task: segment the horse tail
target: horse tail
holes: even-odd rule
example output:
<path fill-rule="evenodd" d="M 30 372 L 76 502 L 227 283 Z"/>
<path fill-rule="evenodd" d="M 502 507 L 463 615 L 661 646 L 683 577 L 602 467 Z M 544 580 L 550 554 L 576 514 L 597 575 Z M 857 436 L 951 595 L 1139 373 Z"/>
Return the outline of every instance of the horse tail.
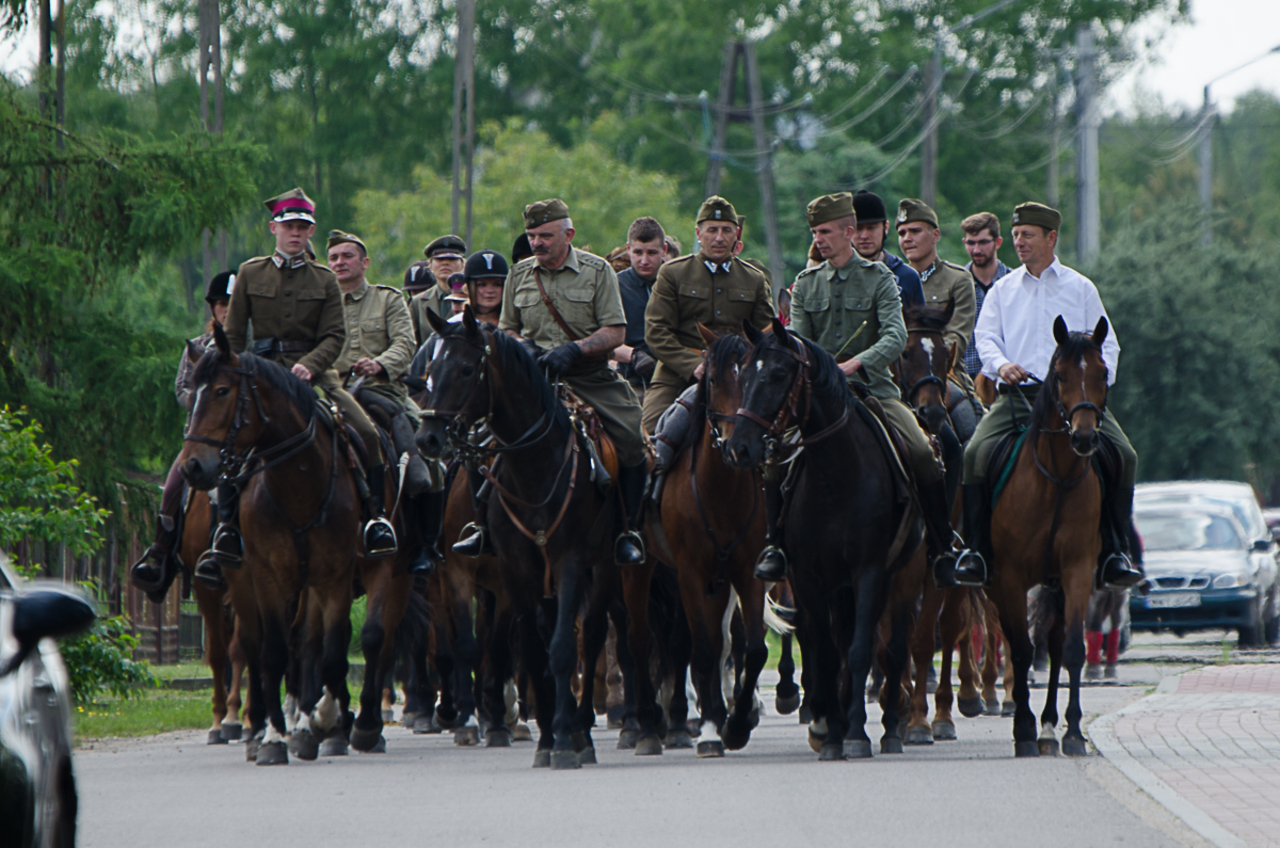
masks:
<path fill-rule="evenodd" d="M 967 597 L 970 623 L 974 625 L 981 625 L 985 622 L 986 610 L 986 596 L 984 591 L 980 588 L 973 587 L 968 590 Z"/>
<path fill-rule="evenodd" d="M 794 624 L 790 623 L 788 619 L 794 620 L 795 610 L 775 602 L 771 596 L 766 593 L 763 614 L 764 623 L 772 630 L 779 635 L 789 635 L 794 633 L 795 629 Z"/>
<path fill-rule="evenodd" d="M 424 595 L 411 589 L 404 615 L 396 631 L 394 639 L 394 657 L 405 657 L 415 650 L 423 648 L 428 644 L 429 632 L 432 622 L 431 607 Z"/>

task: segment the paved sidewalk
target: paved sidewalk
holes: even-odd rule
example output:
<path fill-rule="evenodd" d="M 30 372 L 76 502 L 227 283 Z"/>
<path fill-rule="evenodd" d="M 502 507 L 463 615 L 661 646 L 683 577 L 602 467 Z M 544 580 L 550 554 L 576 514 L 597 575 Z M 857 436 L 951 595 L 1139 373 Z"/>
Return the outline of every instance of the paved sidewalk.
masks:
<path fill-rule="evenodd" d="M 1220 846 L 1280 846 L 1280 705 L 1280 663 L 1208 667 L 1164 680 L 1156 693 L 1093 723 L 1088 732 L 1098 750 L 1141 788 L 1211 842 Z"/>

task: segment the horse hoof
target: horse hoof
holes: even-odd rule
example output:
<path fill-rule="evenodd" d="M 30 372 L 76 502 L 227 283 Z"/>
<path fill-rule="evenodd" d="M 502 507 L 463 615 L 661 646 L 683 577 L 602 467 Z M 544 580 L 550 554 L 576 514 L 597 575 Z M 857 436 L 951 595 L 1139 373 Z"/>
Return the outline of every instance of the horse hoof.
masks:
<path fill-rule="evenodd" d="M 719 740 L 714 740 L 710 741 L 701 741 L 697 743 L 696 754 L 698 758 L 721 758 L 725 756 L 725 748 L 723 743 Z"/>
<path fill-rule="evenodd" d="M 1068 756 L 1076 756 L 1083 757 L 1088 755 L 1086 741 L 1083 737 L 1065 736 L 1062 741 L 1062 752 Z"/>
<path fill-rule="evenodd" d="M 588 745 L 577 752 L 579 765 L 593 765 L 597 764 L 596 752 L 592 745 Z"/>
<path fill-rule="evenodd" d="M 930 745 L 934 743 L 934 735 L 929 726 L 910 726 L 907 729 L 904 741 L 906 745 Z"/>
<path fill-rule="evenodd" d="M 1052 756 L 1055 757 L 1059 755 L 1059 743 L 1057 739 L 1049 738 L 1037 740 L 1037 744 L 1039 755 L 1048 757 Z"/>
<path fill-rule="evenodd" d="M 421 713 L 415 717 L 412 727 L 412 732 L 417 735 L 442 733 L 443 729 L 435 719 L 434 713 L 427 714 Z"/>
<path fill-rule="evenodd" d="M 318 755 L 319 741 L 312 731 L 295 731 L 290 737 L 288 747 L 289 751 L 299 759 L 307 761 L 315 760 Z"/>
<path fill-rule="evenodd" d="M 870 740 L 850 739 L 843 740 L 843 758 L 852 760 L 855 759 L 864 759 L 873 758 L 872 747 Z"/>
<path fill-rule="evenodd" d="M 347 739 L 340 733 L 336 733 L 324 739 L 319 745 L 318 756 L 324 757 L 347 756 L 349 752 Z"/>
<path fill-rule="evenodd" d="M 434 715 L 437 724 L 444 730 L 450 730 L 455 728 L 459 723 L 460 719 L 460 715 L 456 710 L 451 713 L 447 713 L 437 709 Z"/>
<path fill-rule="evenodd" d="M 808 744 L 815 753 L 820 753 L 823 747 L 825 740 L 825 734 L 821 735 L 817 735 L 810 729 L 807 735 Z"/>
<path fill-rule="evenodd" d="M 262 733 L 251 735 L 251 737 L 245 742 L 245 752 L 246 762 L 255 762 L 257 753 L 262 739 Z"/>
<path fill-rule="evenodd" d="M 636 748 L 639 738 L 639 731 L 635 729 L 624 729 L 619 732 L 617 747 L 618 750 L 631 750 Z"/>
<path fill-rule="evenodd" d="M 509 748 L 512 744 L 512 735 L 509 729 L 504 727 L 490 729 L 485 736 L 485 748 Z"/>
<path fill-rule="evenodd" d="M 578 752 L 571 750 L 561 750 L 557 749 L 550 752 L 550 767 L 554 770 L 562 770 L 577 769 L 581 767 Z"/>
<path fill-rule="evenodd" d="M 378 745 L 382 737 L 380 732 L 377 728 L 366 730 L 354 726 L 350 735 L 350 746 L 359 752 L 366 753 L 372 753 Z"/>
<path fill-rule="evenodd" d="M 777 696 L 775 699 L 775 710 L 780 715 L 788 715 L 792 713 L 799 707 L 801 699 L 798 692 L 790 696 Z"/>
<path fill-rule="evenodd" d="M 463 725 L 454 729 L 454 746 L 459 747 L 469 747 L 478 745 L 479 741 L 479 728 L 474 725 Z"/>
<path fill-rule="evenodd" d="M 698 738 L 702 732 L 702 720 L 700 718 L 686 720 L 686 726 L 691 738 Z"/>
<path fill-rule="evenodd" d="M 842 746 L 836 743 L 824 743 L 817 749 L 820 762 L 844 761 L 844 751 Z"/>
<path fill-rule="evenodd" d="M 935 721 L 931 727 L 933 738 L 938 741 L 953 741 L 957 739 L 956 728 L 953 722 L 945 721 Z"/>
<path fill-rule="evenodd" d="M 1084 679 L 1089 680 L 1098 680 L 1102 679 L 1102 668 L 1100 664 L 1088 663 L 1085 668 Z"/>
<path fill-rule="evenodd" d="M 1016 703 L 1010 699 L 1003 702 L 1000 713 L 1001 717 L 1013 717 L 1016 712 Z"/>
<path fill-rule="evenodd" d="M 237 723 L 232 724 L 226 723 L 221 723 L 219 731 L 224 741 L 238 741 L 242 738 L 243 728 L 241 724 Z"/>
<path fill-rule="evenodd" d="M 636 756 L 649 756 L 662 755 L 663 751 L 663 747 L 661 742 L 656 735 L 639 737 L 634 744 L 634 752 Z M 621 741 L 618 746 L 621 747 Z"/>
<path fill-rule="evenodd" d="M 532 767 L 536 769 L 541 768 L 551 768 L 551 751 L 548 749 L 538 749 L 535 753 L 534 763 Z"/>
<path fill-rule="evenodd" d="M 527 724 L 518 722 L 512 730 L 512 740 L 515 742 L 532 742 L 533 738 L 530 730 Z"/>
<path fill-rule="evenodd" d="M 618 704 L 607 708 L 606 715 L 607 729 L 620 729 L 624 726 L 626 708 L 625 704 Z"/>
<path fill-rule="evenodd" d="M 982 713 L 983 707 L 983 702 L 980 697 L 966 698 L 961 697 L 957 699 L 957 704 L 960 714 L 967 718 L 973 718 L 978 716 Z"/>
<path fill-rule="evenodd" d="M 1000 703 L 998 699 L 994 699 L 988 700 L 984 699 L 982 714 L 986 716 L 1001 716 L 1002 714 Z"/>
<path fill-rule="evenodd" d="M 1015 744 L 1015 757 L 1038 757 L 1040 753 L 1039 745 L 1037 741 L 1017 741 Z"/>
<path fill-rule="evenodd" d="M 813 719 L 811 709 L 808 705 L 802 703 L 799 709 L 799 723 L 807 725 L 812 722 Z"/>
<path fill-rule="evenodd" d="M 207 745 L 218 745 L 227 744 L 228 740 L 224 738 L 220 729 L 212 729 L 208 731 L 207 740 Z"/>
<path fill-rule="evenodd" d="M 688 749 L 694 747 L 692 737 L 686 729 L 681 729 L 677 728 L 669 730 L 666 738 L 665 745 L 666 749 Z"/>
<path fill-rule="evenodd" d="M 726 750 L 740 750 L 746 747 L 749 741 L 750 736 L 749 732 L 743 733 L 736 733 L 727 730 L 722 735 L 722 741 Z"/>
<path fill-rule="evenodd" d="M 286 744 L 282 742 L 271 742 L 258 745 L 255 762 L 259 766 L 284 765 L 288 763 L 288 753 Z"/>
<path fill-rule="evenodd" d="M 405 709 L 402 713 L 400 722 L 402 726 L 409 728 L 413 728 L 416 722 L 417 716 L 418 714 L 416 710 L 411 710 Z M 389 721 L 391 719 L 384 719 L 385 721 Z"/>
<path fill-rule="evenodd" d="M 1104 680 L 1118 680 L 1118 668 L 1114 665 L 1107 665 L 1104 670 Z"/>
<path fill-rule="evenodd" d="M 899 737 L 882 737 L 880 745 L 882 754 L 900 754 L 904 753 L 903 740 Z"/>

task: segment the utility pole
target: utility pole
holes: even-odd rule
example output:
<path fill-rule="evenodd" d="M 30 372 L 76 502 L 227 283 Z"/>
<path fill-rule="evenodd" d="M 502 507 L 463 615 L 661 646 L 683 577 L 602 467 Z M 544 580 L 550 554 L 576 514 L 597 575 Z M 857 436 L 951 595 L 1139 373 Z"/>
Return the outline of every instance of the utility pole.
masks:
<path fill-rule="evenodd" d="M 1206 247 L 1210 245 L 1213 237 L 1211 220 L 1212 206 L 1213 159 L 1212 142 L 1212 134 L 1215 117 L 1210 95 L 1210 85 L 1204 85 L 1199 145 L 1199 195 L 1204 218 L 1201 235 L 1201 243 Z"/>
<path fill-rule="evenodd" d="M 1085 25 L 1077 33 L 1078 68 L 1076 85 L 1077 93 L 1077 262 L 1087 267 L 1100 251 L 1100 229 L 1098 139 L 1095 66 L 1097 55 L 1092 31 Z"/>
<path fill-rule="evenodd" d="M 475 0 L 457 0 L 457 19 L 458 31 L 455 57 L 452 130 L 453 142 L 452 171 L 452 232 L 461 235 L 470 246 L 472 239 L 472 202 L 474 135 L 474 66 Z M 460 213 L 460 202 L 464 197 L 466 203 L 464 231 L 463 217 Z"/>
<path fill-rule="evenodd" d="M 205 131 L 216 136 L 223 132 L 223 88 L 219 0 L 198 0 L 198 67 L 200 91 L 200 108 L 201 124 Z M 227 236 L 224 230 L 219 232 L 216 254 L 211 243 L 211 233 L 207 229 L 202 232 L 202 268 L 205 282 L 228 264 Z M 188 299 L 191 306 L 195 304 L 194 292 L 188 292 Z M 210 100 L 213 107 L 212 121 L 210 117 Z"/>
<path fill-rule="evenodd" d="M 942 82 L 941 55 L 942 47 L 940 36 L 935 38 L 933 55 L 927 67 L 924 101 L 924 119 L 926 134 L 921 146 L 921 183 L 920 198 L 931 208 L 935 207 L 937 184 L 937 163 L 938 155 L 937 120 L 938 100 Z"/>
<path fill-rule="evenodd" d="M 1051 85 L 1050 145 L 1049 158 L 1047 165 L 1047 188 L 1046 195 L 1047 205 L 1058 209 L 1060 200 L 1059 193 L 1059 167 L 1060 145 L 1059 87 L 1060 67 L 1058 56 L 1054 56 L 1054 75 Z"/>
<path fill-rule="evenodd" d="M 719 193 L 725 149 L 726 135 L 736 84 L 736 72 L 741 42 L 730 40 L 725 45 L 716 106 L 716 119 L 710 159 L 704 187 L 704 197 L 710 197 Z"/>

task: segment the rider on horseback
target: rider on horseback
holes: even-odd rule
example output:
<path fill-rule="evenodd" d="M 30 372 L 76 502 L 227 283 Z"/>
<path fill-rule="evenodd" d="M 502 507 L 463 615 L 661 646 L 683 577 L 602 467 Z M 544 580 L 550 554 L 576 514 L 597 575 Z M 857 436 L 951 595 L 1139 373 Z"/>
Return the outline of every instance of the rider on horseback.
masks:
<path fill-rule="evenodd" d="M 376 429 L 355 399 L 342 388 L 337 373 L 331 369 L 342 350 L 345 334 L 342 296 L 334 273 L 306 256 L 307 241 L 314 232 L 314 204 L 300 188 L 263 202 L 271 214 L 270 228 L 277 242 L 273 255 L 251 259 L 240 267 L 227 316 L 226 334 L 233 351 L 242 352 L 246 346 L 249 322 L 253 324 L 254 339 L 253 354 L 277 361 L 302 380 L 321 386 L 361 437 L 368 460 L 367 479 L 357 479 L 368 515 L 362 536 L 367 556 L 388 556 L 397 550 L 397 541 L 392 526 L 382 513 L 386 469 Z M 237 512 L 237 494 L 233 484 L 224 481 L 217 489 L 220 522 L 211 548 L 196 565 L 196 576 L 210 583 L 221 583 L 221 566 L 238 567 L 242 551 Z"/>
<path fill-rule="evenodd" d="M 500 328 L 535 349 L 538 361 L 551 380 L 559 380 L 594 409 L 615 445 L 620 468 L 617 483 L 621 491 L 628 526 L 615 540 L 614 553 L 617 564 L 641 564 L 645 559 L 644 543 L 637 531 L 647 475 L 646 455 L 640 429 L 640 406 L 628 383 L 608 366 L 607 357 L 624 339 L 626 321 L 615 273 L 603 258 L 571 247 L 574 230 L 567 205 L 558 198 L 527 205 L 524 214 L 526 231 L 534 255 L 512 267 L 504 289 Z M 453 545 L 456 551 L 473 557 L 489 550 L 483 519 L 487 512 L 482 503 L 476 506 L 477 521 L 470 536 Z"/>
<path fill-rule="evenodd" d="M 969 585 L 984 585 L 988 576 L 990 504 L 986 480 L 991 453 L 1003 437 L 1019 429 L 1018 413 L 1029 410 L 1049 367 L 1055 347 L 1052 328 L 1055 317 L 1062 316 L 1068 328 L 1079 330 L 1092 327 L 1107 313 L 1091 280 L 1060 263 L 1055 253 L 1061 218 L 1059 211 L 1037 203 L 1024 203 L 1015 209 L 1012 220 L 1015 250 L 1024 264 L 996 282 L 986 296 L 975 334 L 983 374 L 1000 381 L 998 399 L 979 425 L 965 453 L 963 485 L 965 535 L 970 544 L 957 565 L 957 579 Z M 1099 429 L 1116 447 L 1121 467 L 1102 511 L 1100 575 L 1101 583 L 1119 588 L 1136 586 L 1143 579 L 1137 535 L 1131 519 L 1137 456 L 1111 410 L 1105 410 Z M 1108 385 L 1114 383 L 1120 349 L 1114 331 L 1107 334 L 1101 349 L 1108 368 Z"/>
<path fill-rule="evenodd" d="M 852 244 L 856 223 L 851 194 L 841 193 L 817 198 L 809 203 L 806 215 L 815 243 L 825 262 L 800 274 L 793 285 L 792 330 L 833 354 L 850 383 L 858 383 L 879 400 L 886 417 L 907 445 L 919 502 L 928 531 L 926 536 L 936 578 L 941 586 L 949 583 L 955 563 L 954 536 L 949 519 L 943 470 L 913 412 L 903 402 L 889 372 L 889 365 L 904 349 L 907 337 L 896 278 L 882 263 L 871 262 L 855 254 Z M 761 579 L 778 580 L 785 575 L 785 556 L 778 521 L 781 497 L 773 494 L 768 512 L 770 545 L 762 552 L 756 572 Z"/>

